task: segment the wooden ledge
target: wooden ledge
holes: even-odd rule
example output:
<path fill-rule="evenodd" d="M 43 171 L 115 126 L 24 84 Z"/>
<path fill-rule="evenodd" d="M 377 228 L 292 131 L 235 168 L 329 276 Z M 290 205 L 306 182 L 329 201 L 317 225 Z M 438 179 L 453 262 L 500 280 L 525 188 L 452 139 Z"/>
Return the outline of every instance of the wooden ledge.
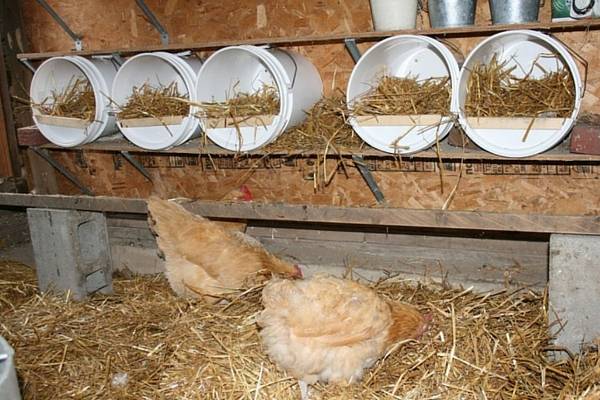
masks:
<path fill-rule="evenodd" d="M 448 117 L 444 117 L 439 114 L 424 114 L 422 115 L 362 115 L 353 117 L 360 126 L 432 126 L 434 127 L 443 122 L 447 123 L 452 121 L 452 119 Z"/>
<path fill-rule="evenodd" d="M 46 115 L 41 114 L 34 117 L 42 124 L 66 128 L 72 128 L 85 129 L 91 125 L 91 121 L 78 118 L 65 117 Z"/>

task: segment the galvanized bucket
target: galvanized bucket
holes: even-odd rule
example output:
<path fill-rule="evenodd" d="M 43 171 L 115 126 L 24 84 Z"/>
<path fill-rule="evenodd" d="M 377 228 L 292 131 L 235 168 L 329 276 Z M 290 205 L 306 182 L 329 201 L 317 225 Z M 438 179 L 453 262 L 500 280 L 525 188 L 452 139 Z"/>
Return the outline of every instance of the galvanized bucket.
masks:
<path fill-rule="evenodd" d="M 428 5 L 431 28 L 455 27 L 473 25 L 474 23 L 476 4 L 476 0 L 429 0 Z"/>
<path fill-rule="evenodd" d="M 492 17 L 493 24 L 513 24 L 520 23 L 537 22 L 540 8 L 540 0 L 489 0 L 490 9 Z"/>

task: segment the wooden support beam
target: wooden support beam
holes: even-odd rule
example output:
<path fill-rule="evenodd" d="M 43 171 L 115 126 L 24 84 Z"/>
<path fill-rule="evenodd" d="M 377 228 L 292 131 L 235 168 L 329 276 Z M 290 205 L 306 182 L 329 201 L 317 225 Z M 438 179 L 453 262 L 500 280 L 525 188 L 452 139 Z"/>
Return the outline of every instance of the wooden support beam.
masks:
<path fill-rule="evenodd" d="M 195 213 L 211 218 L 278 221 L 346 225 L 369 225 L 410 228 L 535 233 L 545 233 L 600 234 L 600 216 L 575 216 L 481 212 L 403 209 L 397 208 L 361 208 L 282 204 L 246 203 L 229 203 L 205 201 L 193 201 L 183 205 L 188 209 Z M 13 194 L 0 194 L 0 205 L 34 208 L 74 209 L 78 210 L 142 214 L 147 212 L 145 199 L 131 199 L 101 196 L 95 197 L 83 196 Z"/>

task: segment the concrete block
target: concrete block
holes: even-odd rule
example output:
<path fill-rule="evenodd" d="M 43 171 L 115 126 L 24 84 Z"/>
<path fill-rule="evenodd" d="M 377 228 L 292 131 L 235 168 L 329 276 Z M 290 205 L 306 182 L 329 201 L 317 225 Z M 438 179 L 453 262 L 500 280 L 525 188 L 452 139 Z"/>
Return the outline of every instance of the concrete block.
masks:
<path fill-rule="evenodd" d="M 555 345 L 566 348 L 573 353 L 579 352 L 582 344 L 589 343 L 600 336 L 600 236 L 568 235 L 552 235 L 550 240 L 549 281 L 549 319 L 551 323 L 556 322 L 552 329 L 552 334 L 561 329 L 555 341 Z M 565 355 L 555 354 L 559 358 Z"/>
<path fill-rule="evenodd" d="M 60 291 L 70 290 L 75 299 L 82 299 L 89 294 L 97 292 L 106 293 L 112 293 L 112 264 L 105 217 L 102 213 L 86 212 L 70 210 L 28 209 L 27 212 L 39 286 L 42 292 L 49 290 Z"/>

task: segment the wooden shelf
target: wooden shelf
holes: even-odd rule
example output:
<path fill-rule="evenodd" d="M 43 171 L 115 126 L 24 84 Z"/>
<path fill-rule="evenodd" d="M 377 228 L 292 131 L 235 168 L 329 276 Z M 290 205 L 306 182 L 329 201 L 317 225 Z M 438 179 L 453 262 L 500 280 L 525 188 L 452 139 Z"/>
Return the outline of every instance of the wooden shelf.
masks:
<path fill-rule="evenodd" d="M 63 51 L 36 53 L 24 53 L 17 55 L 20 60 L 40 60 L 56 56 L 73 55 L 90 56 L 117 53 L 124 55 L 153 51 L 214 50 L 224 47 L 236 45 L 257 45 L 290 46 L 311 45 L 341 43 L 348 38 L 353 38 L 358 42 L 369 42 L 376 41 L 399 34 L 416 34 L 441 37 L 480 36 L 508 30 L 525 29 L 539 30 L 551 32 L 582 31 L 600 28 L 600 19 L 589 19 L 585 20 L 545 23 L 513 24 L 507 25 L 470 26 L 454 28 L 447 28 L 420 30 L 416 29 L 396 31 L 374 32 L 341 33 L 319 36 L 285 37 L 279 37 L 195 43 L 185 43 L 166 45 L 156 45 L 127 48 L 75 51 Z"/>
<path fill-rule="evenodd" d="M 600 163 L 600 156 L 569 153 L 566 142 L 547 152 L 529 158 L 507 158 L 495 155 L 482 150 L 463 149 L 459 147 L 452 146 L 443 141 L 440 145 L 440 155 L 443 161 L 505 161 L 514 163 L 523 162 L 578 162 L 585 163 L 589 162 Z M 119 135 L 115 135 L 108 138 L 103 138 L 87 145 L 70 148 L 63 148 L 53 144 L 45 144 L 38 147 L 42 148 L 67 151 L 80 150 L 117 152 L 126 151 L 132 153 L 161 154 L 193 154 L 197 155 L 204 154 L 227 156 L 233 156 L 235 153 L 221 148 L 213 144 L 203 144 L 200 139 L 193 139 L 184 144 L 168 150 L 159 151 L 142 149 L 134 145 Z M 269 153 L 261 149 L 245 153 L 251 156 L 262 156 L 269 155 L 273 157 L 315 156 L 318 152 L 314 150 L 310 151 L 287 152 L 281 151 Z M 342 151 L 342 156 L 349 157 L 356 152 L 368 157 L 392 157 L 393 155 L 366 146 L 362 149 L 354 151 Z M 411 159 L 438 160 L 438 154 L 433 148 L 407 156 L 402 158 Z"/>

